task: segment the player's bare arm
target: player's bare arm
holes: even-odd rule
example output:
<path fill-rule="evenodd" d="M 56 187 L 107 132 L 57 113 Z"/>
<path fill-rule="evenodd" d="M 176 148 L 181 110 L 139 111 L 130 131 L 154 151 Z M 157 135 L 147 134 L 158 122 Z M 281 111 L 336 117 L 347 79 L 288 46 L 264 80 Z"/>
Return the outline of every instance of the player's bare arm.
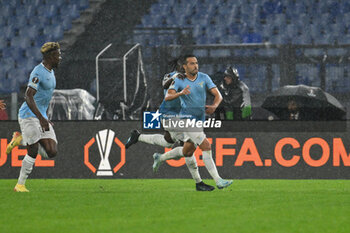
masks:
<path fill-rule="evenodd" d="M 181 92 L 177 92 L 173 89 L 169 89 L 167 92 L 165 99 L 165 101 L 168 101 L 173 100 L 179 97 L 179 96 L 191 94 L 189 85 L 187 85 Z"/>
<path fill-rule="evenodd" d="M 6 103 L 5 105 L 4 100 L 0 100 L 0 110 L 2 110 L 6 109 Z"/>
<path fill-rule="evenodd" d="M 206 105 L 206 113 L 209 114 L 213 114 L 218 106 L 219 106 L 222 100 L 223 99 L 221 94 L 216 87 L 211 89 L 210 88 L 210 93 L 214 96 L 214 100 L 212 105 Z"/>
<path fill-rule="evenodd" d="M 25 93 L 25 99 L 27 104 L 30 109 L 36 116 L 39 119 L 40 123 L 41 126 L 43 130 L 48 131 L 49 129 L 49 125 L 50 121 L 43 117 L 39 110 L 38 109 L 34 99 L 34 95 L 35 95 L 37 91 L 34 89 L 30 87 L 28 87 Z"/>

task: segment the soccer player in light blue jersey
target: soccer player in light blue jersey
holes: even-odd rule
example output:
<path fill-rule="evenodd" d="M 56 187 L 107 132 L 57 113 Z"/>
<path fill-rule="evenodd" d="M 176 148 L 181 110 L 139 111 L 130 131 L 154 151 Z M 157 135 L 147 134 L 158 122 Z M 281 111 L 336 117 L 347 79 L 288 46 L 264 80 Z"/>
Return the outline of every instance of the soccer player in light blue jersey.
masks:
<path fill-rule="evenodd" d="M 172 150 L 162 154 L 158 153 L 154 153 L 153 157 L 158 156 L 160 162 L 153 165 L 154 173 L 158 170 L 160 163 L 167 160 L 180 158 L 185 156 L 185 161 L 189 171 L 192 177 L 196 184 L 195 186 L 197 191 L 211 191 L 215 189 L 213 186 L 208 185 L 203 182 L 200 176 L 198 167 L 196 159 L 193 154 L 196 148 L 193 146 L 192 150 L 185 154 L 183 152 L 183 146 L 179 146 L 172 149 Z M 165 131 L 164 135 L 158 134 L 141 134 L 138 130 L 133 130 L 125 145 L 127 149 L 132 145 L 140 141 L 148 144 L 157 145 L 169 148 L 175 145 L 176 142 L 182 145 L 184 136 L 182 132 L 173 132 L 169 130 Z M 181 110 L 181 106 L 180 99 L 175 99 L 171 101 L 163 101 L 160 106 L 159 111 L 162 115 L 162 117 L 171 118 L 179 114 Z M 182 63 L 181 57 L 180 57 L 172 61 L 174 71 L 168 74 L 163 77 L 162 83 L 164 90 L 164 95 L 166 94 L 169 87 L 176 77 L 183 76 L 183 70 L 181 69 Z"/>
<path fill-rule="evenodd" d="M 33 69 L 30 75 L 28 86 L 25 93 L 25 101 L 22 105 L 19 111 L 18 119 L 22 134 L 18 132 L 15 132 L 11 141 L 7 148 L 6 152 L 9 154 L 15 146 L 24 145 L 27 147 L 27 153 L 22 161 L 22 165 L 17 183 L 14 190 L 18 192 L 28 192 L 28 190 L 25 186 L 25 183 L 32 170 L 38 153 L 45 158 L 52 158 L 56 156 L 57 152 L 57 141 L 52 122 L 48 118 L 46 113 L 54 90 L 56 86 L 56 80 L 53 68 L 57 68 L 61 59 L 60 45 L 56 42 L 46 42 L 41 48 L 41 52 L 43 56 L 43 61 Z"/>
<path fill-rule="evenodd" d="M 193 55 L 185 55 L 183 66 L 186 76 L 185 78 L 176 78 L 173 84 L 169 88 L 165 100 L 167 101 L 171 101 L 180 97 L 181 103 L 181 110 L 180 114 L 186 118 L 194 119 L 197 121 L 205 121 L 205 113 L 210 114 L 214 113 L 222 100 L 222 97 L 216 86 L 208 75 L 200 72 L 198 72 L 198 63 L 197 58 Z M 227 187 L 232 184 L 233 180 L 225 180 L 220 177 L 212 157 L 211 145 L 202 129 L 195 132 L 184 131 L 184 142 L 183 153 L 185 154 L 190 153 L 193 149 L 193 145 L 199 146 L 203 153 L 203 160 L 208 171 L 215 181 L 218 188 L 221 189 Z M 214 101 L 212 105 L 206 105 L 206 92 L 209 91 L 214 97 Z M 159 159 L 155 157 L 155 163 L 159 163 Z"/>

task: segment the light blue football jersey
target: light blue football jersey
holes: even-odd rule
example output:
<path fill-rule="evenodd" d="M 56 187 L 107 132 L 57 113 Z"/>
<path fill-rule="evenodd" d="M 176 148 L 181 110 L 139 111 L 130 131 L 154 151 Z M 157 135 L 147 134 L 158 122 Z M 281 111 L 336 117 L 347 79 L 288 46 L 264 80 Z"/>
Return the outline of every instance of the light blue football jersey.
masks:
<path fill-rule="evenodd" d="M 41 63 L 35 67 L 31 73 L 29 79 L 28 86 L 36 90 L 36 94 L 34 96 L 34 100 L 39 110 L 43 117 L 47 118 L 47 113 L 46 113 L 56 85 L 56 81 L 54 73 L 54 69 L 50 71 Z M 18 117 L 22 119 L 32 117 L 36 117 L 34 113 L 31 111 L 26 102 L 24 102 L 19 110 L 19 114 Z"/>
<path fill-rule="evenodd" d="M 174 83 L 168 89 L 173 89 L 179 92 L 183 90 L 187 85 L 190 87 L 190 94 L 180 96 L 181 104 L 181 109 L 180 114 L 185 118 L 189 118 L 204 121 L 205 119 L 205 114 L 206 96 L 207 90 L 209 90 L 216 87 L 212 80 L 208 75 L 204 73 L 198 72 L 196 79 L 192 81 L 187 78 L 183 79 L 176 78 Z"/>

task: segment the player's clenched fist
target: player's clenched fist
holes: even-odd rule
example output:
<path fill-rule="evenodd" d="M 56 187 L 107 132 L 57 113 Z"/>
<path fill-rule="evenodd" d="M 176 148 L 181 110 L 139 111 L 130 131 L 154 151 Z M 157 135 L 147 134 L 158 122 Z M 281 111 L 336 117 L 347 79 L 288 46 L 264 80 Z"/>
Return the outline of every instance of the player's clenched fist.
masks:
<path fill-rule="evenodd" d="M 187 95 L 191 93 L 190 90 L 190 86 L 188 85 L 180 92 L 182 96 L 183 95 Z"/>
<path fill-rule="evenodd" d="M 216 105 L 206 105 L 205 108 L 206 108 L 205 111 L 207 114 L 213 114 L 215 111 L 217 107 Z"/>

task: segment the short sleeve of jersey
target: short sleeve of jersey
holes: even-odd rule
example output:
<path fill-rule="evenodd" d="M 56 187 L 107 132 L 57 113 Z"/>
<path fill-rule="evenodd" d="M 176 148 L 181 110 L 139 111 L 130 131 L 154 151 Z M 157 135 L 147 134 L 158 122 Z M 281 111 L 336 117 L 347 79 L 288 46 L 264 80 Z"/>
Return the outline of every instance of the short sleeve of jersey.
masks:
<path fill-rule="evenodd" d="M 173 89 L 178 92 L 180 88 L 180 81 L 176 78 L 172 83 L 169 88 L 169 89 Z"/>
<path fill-rule="evenodd" d="M 38 90 L 38 86 L 40 82 L 41 78 L 39 73 L 36 71 L 34 69 L 30 76 L 29 80 L 28 87 L 30 87 L 36 90 Z"/>
<path fill-rule="evenodd" d="M 176 75 L 176 72 L 172 72 L 167 74 L 163 77 L 162 83 L 163 87 L 170 79 L 174 79 L 173 76 L 175 73 Z"/>
<path fill-rule="evenodd" d="M 216 86 L 213 82 L 211 78 L 207 75 L 204 77 L 206 77 L 205 80 L 208 91 L 209 90 L 216 87 Z"/>

